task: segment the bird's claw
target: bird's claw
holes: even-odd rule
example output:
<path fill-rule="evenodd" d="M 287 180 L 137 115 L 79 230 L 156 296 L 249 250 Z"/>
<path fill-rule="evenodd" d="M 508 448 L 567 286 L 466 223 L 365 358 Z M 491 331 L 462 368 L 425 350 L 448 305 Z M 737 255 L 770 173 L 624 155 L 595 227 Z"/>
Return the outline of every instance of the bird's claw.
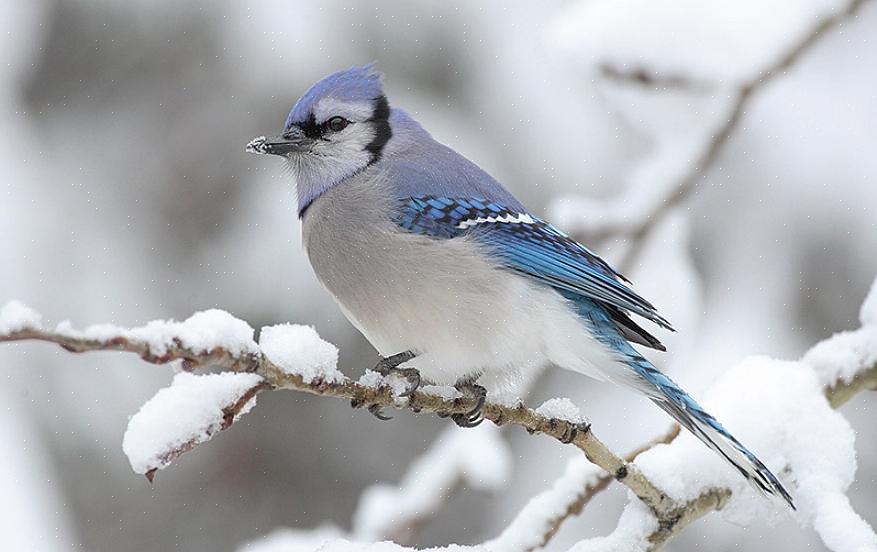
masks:
<path fill-rule="evenodd" d="M 383 413 L 383 407 L 378 404 L 371 404 L 367 409 L 373 416 L 382 421 L 387 421 L 393 418 L 384 414 Z"/>
<path fill-rule="evenodd" d="M 406 351 L 389 356 L 381 358 L 373 370 L 384 375 L 388 375 L 392 370 L 397 368 L 400 365 L 412 359 L 416 356 L 412 351 Z"/>
<path fill-rule="evenodd" d="M 398 394 L 401 397 L 408 397 L 414 394 L 421 384 L 421 377 L 419 371 L 414 368 L 399 368 L 400 365 L 412 359 L 417 355 L 410 351 L 406 351 L 388 357 L 382 358 L 375 367 L 374 371 L 386 376 L 393 375 L 399 376 L 407 381 L 408 385 L 404 391 Z"/>
<path fill-rule="evenodd" d="M 449 417 L 455 422 L 458 427 L 467 428 L 475 427 L 481 424 L 484 420 L 482 413 L 482 409 L 486 401 L 487 392 L 485 388 L 470 380 L 456 383 L 455 388 L 470 398 L 474 398 L 476 402 L 473 408 L 466 412 L 453 414 Z"/>

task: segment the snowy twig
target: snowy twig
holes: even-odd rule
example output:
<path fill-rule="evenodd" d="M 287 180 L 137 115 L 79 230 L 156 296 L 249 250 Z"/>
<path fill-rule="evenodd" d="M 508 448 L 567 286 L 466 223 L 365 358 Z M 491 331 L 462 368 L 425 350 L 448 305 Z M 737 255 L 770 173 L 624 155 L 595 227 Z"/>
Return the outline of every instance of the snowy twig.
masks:
<path fill-rule="evenodd" d="M 869 369 L 856 374 L 851 381 L 847 382 L 839 381 L 826 389 L 826 396 L 832 408 L 839 408 L 859 393 L 866 390 L 877 391 L 877 364 Z"/>
<path fill-rule="evenodd" d="M 407 408 L 413 411 L 449 414 L 469 412 L 475 405 L 474 399 L 462 398 L 448 399 L 418 391 L 407 399 L 400 399 L 389 385 L 372 386 L 352 381 L 336 371 L 318 375 L 298 373 L 269 359 L 270 351 L 265 339 L 267 332 L 263 330 L 262 351 L 248 343 L 236 347 L 211 344 L 206 341 L 162 334 L 162 340 L 156 343 L 151 334 L 143 332 L 143 328 L 128 329 L 109 327 L 97 327 L 80 332 L 64 325 L 53 331 L 32 323 L 20 327 L 10 326 L 5 333 L 0 333 L 0 341 L 34 340 L 54 343 L 71 352 L 111 350 L 133 352 L 148 362 L 161 364 L 183 359 L 188 367 L 216 365 L 230 371 L 252 373 L 262 377 L 265 382 L 252 390 L 251 397 L 266 389 L 288 389 L 345 399 L 356 405 L 378 405 L 389 408 Z M 675 505 L 664 493 L 644 477 L 634 465 L 615 454 L 595 436 L 588 425 L 545 415 L 523 405 L 509 406 L 489 402 L 482 407 L 482 416 L 498 425 L 507 424 L 521 426 L 531 433 L 542 433 L 580 448 L 588 459 L 626 486 L 656 513 L 673 511 Z M 163 329 L 176 327 L 185 328 L 187 323 L 164 323 Z M 178 455 L 191 449 L 194 445 L 183 445 Z M 19 304 L 9 304 L 19 310 L 27 308 Z M 230 353 L 233 348 L 242 350 L 240 354 Z M 138 340 L 137 335 L 148 336 Z M 247 325 L 233 318 L 238 324 Z M 270 349 L 277 347 L 272 343 Z"/>
<path fill-rule="evenodd" d="M 397 396 L 390 385 L 354 382 L 336 370 L 337 350 L 321 340 L 311 328 L 286 325 L 263 328 L 261 344 L 254 343 L 250 326 L 221 311 L 198 313 L 185 322 L 154 322 L 133 330 L 102 325 L 77 331 L 64 324 L 53 330 L 43 329 L 35 312 L 14 302 L 0 311 L 0 341 L 34 340 L 55 343 L 72 352 L 111 350 L 132 352 L 152 363 L 186 362 L 190 366 L 220 365 L 227 372 L 200 377 L 186 372 L 177 375 L 172 386 L 159 392 L 132 420 L 128 432 L 139 435 L 124 447 L 136 471 L 149 475 L 227 426 L 252 407 L 256 394 L 269 389 L 288 389 L 341 398 L 359 405 L 375 404 L 390 408 L 407 408 L 416 412 L 463 413 L 475 406 L 469 398 L 447 398 L 419 390 L 407 399 Z M 648 522 L 647 548 L 656 551 L 688 525 L 709 512 L 723 508 L 733 492 L 723 484 L 707 484 L 692 498 L 670 498 L 632 461 L 644 451 L 673 440 L 679 428 L 621 459 L 594 435 L 589 426 L 560 413 L 562 401 L 550 401 L 538 409 L 489 403 L 483 406 L 483 416 L 498 425 L 518 425 L 533 433 L 543 433 L 580 448 L 588 459 L 607 473 L 602 475 L 590 468 L 576 469 L 526 507 L 504 533 L 487 545 L 487 549 L 531 551 L 547 543 L 566 519 L 580 512 L 587 502 L 616 478 L 648 507 L 647 512 L 632 510 L 630 515 Z M 812 368 L 832 406 L 837 407 L 860 391 L 877 388 L 877 328 L 865 322 L 877 318 L 870 308 L 862 310 L 863 329 L 836 335 L 811 349 L 801 362 Z M 202 410 L 196 421 L 180 429 L 176 423 L 170 440 L 156 429 L 170 405 L 178 409 L 193 404 Z M 208 402 L 193 400 L 192 390 L 202 391 L 213 385 Z M 866 302 L 877 306 L 877 299 Z"/>
<path fill-rule="evenodd" d="M 489 549 L 507 552 L 529 552 L 544 547 L 554 536 L 566 520 L 574 516 L 579 515 L 592 498 L 607 488 L 614 478 L 598 469 L 592 464 L 583 464 L 580 458 L 575 458 L 570 463 L 565 474 L 549 489 L 531 499 L 499 537 L 485 544 Z M 680 427 L 674 424 L 669 431 L 660 437 L 640 446 L 625 456 L 625 461 L 632 462 L 643 452 L 659 444 L 671 442 L 679 433 Z"/>
<path fill-rule="evenodd" d="M 830 29 L 856 14 L 867 0 L 851 0 L 844 9 L 833 15 L 821 19 L 810 32 L 778 58 L 776 62 L 736 88 L 731 94 L 734 99 L 729 105 L 726 115 L 717 126 L 708 133 L 709 138 L 688 156 L 691 160 L 689 170 L 682 173 L 676 184 L 660 186 L 666 191 L 663 196 L 650 201 L 650 205 L 633 219 L 607 220 L 588 235 L 580 237 L 596 243 L 614 236 L 624 236 L 629 240 L 630 246 L 618 264 L 620 270 L 629 271 L 645 245 L 645 238 L 660 221 L 664 215 L 683 202 L 696 188 L 698 183 L 716 160 L 721 150 L 737 127 L 755 95 L 800 60 Z M 703 88 L 703 83 L 694 78 L 677 75 L 661 76 L 644 68 L 620 69 L 609 64 L 604 64 L 599 67 L 604 76 L 615 81 L 665 90 L 685 88 L 693 90 Z M 618 199 L 621 204 L 628 204 L 628 194 Z"/>

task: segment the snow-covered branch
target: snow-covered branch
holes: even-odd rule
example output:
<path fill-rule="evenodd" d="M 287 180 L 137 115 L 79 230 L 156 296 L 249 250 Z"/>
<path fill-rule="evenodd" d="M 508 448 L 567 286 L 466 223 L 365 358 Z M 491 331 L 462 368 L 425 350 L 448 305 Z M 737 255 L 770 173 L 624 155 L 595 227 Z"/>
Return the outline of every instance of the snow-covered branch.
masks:
<path fill-rule="evenodd" d="M 262 379 L 250 381 L 250 388 L 242 388 L 236 379 L 226 378 L 232 389 L 215 393 L 210 415 L 206 415 L 207 427 L 196 424 L 181 434 L 177 430 L 163 439 L 147 435 L 154 448 L 147 453 L 140 447 L 131 447 L 141 452 L 131 463 L 138 472 L 152 476 L 153 470 L 163 468 L 173 459 L 211 437 L 216 431 L 230 424 L 228 413 L 246 397 L 241 409 L 261 391 L 268 389 L 288 389 L 345 399 L 358 406 L 371 405 L 445 414 L 466 413 L 475 406 L 474 399 L 448 397 L 440 390 L 419 390 L 409 397 L 398 397 L 393 386 L 370 371 L 358 382 L 348 378 L 337 369 L 337 349 L 319 338 L 311 328 L 289 324 L 262 328 L 260 343 L 254 341 L 252 327 L 223 311 L 211 310 L 197 313 L 184 322 L 154 321 L 142 327 L 130 329 L 101 324 L 78 331 L 65 322 L 52 329 L 42 327 L 40 314 L 19 303 L 13 302 L 4 307 L 0 316 L 0 341 L 34 340 L 55 343 L 72 352 L 111 350 L 133 352 L 152 364 L 182 361 L 184 369 L 214 365 L 230 372 L 255 375 Z M 488 402 L 482 408 L 482 416 L 497 425 L 519 425 L 532 434 L 541 433 L 580 448 L 589 460 L 613 476 L 656 512 L 671 512 L 675 506 L 662 491 L 645 478 L 634 465 L 612 452 L 566 404 L 552 401 L 535 410 L 520 403 L 513 405 Z M 176 405 L 159 408 L 175 426 L 186 399 L 162 400 L 160 392 L 153 401 Z M 224 422 L 216 426 L 216 412 L 221 412 Z M 152 409 L 150 401 L 143 409 Z"/>
<path fill-rule="evenodd" d="M 157 321 L 132 329 L 103 325 L 77 330 L 65 322 L 52 329 L 45 328 L 38 313 L 14 301 L 0 310 L 0 341 L 33 340 L 51 342 L 73 352 L 109 350 L 132 352 L 151 363 L 179 363 L 185 371 L 177 374 L 171 387 L 162 390 L 131 419 L 123 446 L 136 472 L 152 477 L 155 471 L 227 427 L 253 407 L 256 394 L 269 389 L 289 389 L 346 399 L 354 403 L 441 413 L 465 412 L 473 406 L 469 399 L 451 398 L 440 390 L 420 390 L 410 397 L 396 396 L 393 385 L 369 371 L 357 383 L 337 370 L 337 350 L 308 327 L 288 324 L 263 328 L 258 344 L 249 325 L 218 309 L 197 313 L 183 322 Z M 877 294 L 873 289 L 861 312 L 862 329 L 839 334 L 813 347 L 797 364 L 756 357 L 729 371 L 713 388 L 710 407 L 735 426 L 757 426 L 778 444 L 757 447 L 779 457 L 772 460 L 794 476 L 802 516 L 815 526 L 831 549 L 840 550 L 848 542 L 867 542 L 874 532 L 852 511 L 843 493 L 854 473 L 852 439 L 832 443 L 850 431 L 844 419 L 831 411 L 862 391 L 877 387 Z M 484 406 L 484 417 L 498 424 L 518 425 L 533 433 L 543 433 L 579 448 L 596 467 L 575 459 L 563 477 L 549 489 L 532 500 L 500 536 L 476 549 L 525 552 L 547 544 L 565 519 L 578 514 L 589 500 L 616 478 L 638 499 L 629 505 L 615 532 L 606 539 L 634 540 L 647 549 L 657 550 L 695 520 L 716 509 L 736 510 L 727 506 L 755 492 L 741 486 L 740 481 L 687 434 L 677 440 L 678 428 L 621 459 L 597 439 L 568 401 L 555 399 L 536 409 L 490 402 Z M 841 538 L 827 528 L 829 519 L 841 519 L 855 530 Z M 830 447 L 823 455 L 827 462 L 815 468 L 804 463 L 813 457 L 812 445 Z M 359 519 L 360 532 L 379 534 L 387 529 L 367 519 Z M 226 371 L 217 374 L 195 375 L 190 370 L 200 366 L 217 366 Z M 817 441 L 803 447 L 791 434 L 804 432 Z M 596 541 L 583 541 L 574 548 L 578 551 L 600 549 Z M 429 507 L 405 490 L 404 481 L 400 493 L 416 502 L 412 508 Z M 765 429 L 764 416 L 783 418 Z M 451 481 L 438 477 L 437 489 L 446 487 Z M 847 470 L 844 477 L 837 478 L 837 467 Z"/>
<path fill-rule="evenodd" d="M 604 78 L 620 86 L 651 89 L 658 93 L 685 91 L 695 94 L 711 93 L 718 97 L 716 113 L 704 114 L 700 127 L 668 136 L 656 134 L 654 151 L 632 174 L 624 192 L 606 202 L 587 197 L 561 197 L 551 207 L 553 219 L 573 234 L 594 244 L 615 237 L 623 237 L 630 243 L 617 267 L 627 272 L 639 256 L 649 234 L 667 212 L 671 212 L 696 190 L 699 183 L 710 169 L 759 92 L 792 67 L 833 28 L 856 15 L 867 0 L 849 0 L 839 9 L 816 13 L 811 28 L 800 28 L 797 40 L 787 45 L 780 40 L 764 51 L 775 52 L 771 59 L 753 58 L 751 67 L 739 68 L 736 73 L 703 76 L 674 67 L 632 66 L 624 55 L 603 52 L 611 61 L 595 59 L 593 64 Z M 589 33 L 581 30 L 580 25 L 605 25 L 604 19 L 589 16 L 588 7 L 584 7 L 583 12 L 563 19 L 559 31 L 560 36 L 566 36 L 564 48 L 575 52 L 601 49 L 593 44 L 579 44 L 578 40 L 589 40 Z"/>

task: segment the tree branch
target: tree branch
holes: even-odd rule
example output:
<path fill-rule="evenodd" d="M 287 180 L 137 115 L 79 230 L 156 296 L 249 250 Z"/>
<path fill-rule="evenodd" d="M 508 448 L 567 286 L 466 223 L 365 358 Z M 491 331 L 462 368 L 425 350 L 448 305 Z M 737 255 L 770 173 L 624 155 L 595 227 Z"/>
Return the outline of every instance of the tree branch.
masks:
<path fill-rule="evenodd" d="M 767 86 L 777 77 L 783 74 L 802 58 L 831 29 L 843 21 L 856 15 L 867 0 L 851 0 L 846 8 L 832 16 L 826 17 L 819 21 L 812 30 L 775 62 L 749 81 L 739 86 L 733 93 L 736 97 L 723 121 L 711 134 L 711 139 L 692 158 L 690 171 L 673 186 L 668 187 L 669 191 L 662 201 L 655 201 L 650 210 L 631 224 L 610 225 L 602 228 L 599 234 L 586 237 L 595 242 L 605 241 L 611 236 L 627 236 L 631 244 L 617 265 L 622 272 L 629 271 L 641 252 L 646 237 L 661 220 L 664 215 L 685 200 L 696 189 L 696 185 L 710 169 L 742 118 L 756 93 Z M 610 80 L 659 89 L 680 89 L 685 88 L 693 90 L 703 87 L 703 82 L 677 75 L 662 77 L 644 68 L 622 70 L 604 63 L 600 68 L 603 75 Z"/>
<path fill-rule="evenodd" d="M 228 371 L 255 374 L 263 379 L 245 389 L 222 410 L 220 429 L 226 429 L 258 393 L 270 389 L 288 389 L 345 399 L 356 405 L 380 405 L 384 407 L 445 414 L 466 412 L 475 406 L 472 399 L 447 399 L 418 390 L 409 398 L 398 397 L 389 385 L 382 384 L 375 386 L 349 380 L 336 371 L 319 377 L 291 372 L 273 361 L 250 340 L 245 346 L 232 342 L 223 347 L 212 344 L 193 346 L 190 337 L 167 337 L 160 343 L 134 338 L 140 330 L 115 329 L 115 333 L 102 331 L 99 338 L 92 337 L 92 333 L 65 329 L 51 331 L 32 326 L 9 330 L 0 336 L 0 342 L 33 340 L 53 343 L 73 352 L 112 350 L 131 352 L 152 363 L 161 364 L 182 360 L 190 369 L 199 366 L 220 366 Z M 689 524 L 710 512 L 722 508 L 730 497 L 731 490 L 720 488 L 705 488 L 697 498 L 685 503 L 678 502 L 668 496 L 643 474 L 633 462 L 638 455 L 660 443 L 670 443 L 680 431 L 676 425 L 664 436 L 633 451 L 623 458 L 616 455 L 593 434 L 590 426 L 544 415 L 521 404 L 514 406 L 488 403 L 483 406 L 483 416 L 498 425 L 519 425 L 531 433 L 544 433 L 564 443 L 571 443 L 583 452 L 588 460 L 602 469 L 606 474 L 587 478 L 587 482 L 566 502 L 553 502 L 553 510 L 522 511 L 509 528 L 537 528 L 521 551 L 535 550 L 548 542 L 566 519 L 581 512 L 590 499 L 608 486 L 613 478 L 622 483 L 650 509 L 658 528 L 649 535 L 650 550 L 658 550 Z M 821 366 L 819 370 L 826 384 L 825 394 L 832 407 L 837 408 L 859 392 L 877 388 L 877 364 L 860 353 L 844 367 Z M 836 336 L 819 345 L 830 351 L 837 350 L 838 345 L 858 352 L 874 341 L 873 328 L 866 327 L 860 330 Z M 171 450 L 172 457 L 162 458 L 161 465 L 192 449 L 201 439 L 183 443 Z M 225 314 L 234 323 L 249 327 Z M 872 362 L 866 365 L 859 365 L 854 362 Z M 503 542 L 501 536 L 494 542 Z"/>
<path fill-rule="evenodd" d="M 155 353 L 149 343 L 121 335 L 103 339 L 88 339 L 74 334 L 37 328 L 24 328 L 0 336 L 0 342 L 32 340 L 54 343 L 71 352 L 102 351 L 107 350 L 133 352 L 149 363 L 162 364 L 182 360 L 189 369 L 199 366 L 218 366 L 231 371 L 256 373 L 264 378 L 265 384 L 253 389 L 244 403 L 265 389 L 287 389 L 348 400 L 355 405 L 379 405 L 384 407 L 445 414 L 466 413 L 476 405 L 473 399 L 460 398 L 449 400 L 419 391 L 406 399 L 399 398 L 388 385 L 373 387 L 347 379 L 339 382 L 331 382 L 318 378 L 307 381 L 302 375 L 287 372 L 260 353 L 234 355 L 219 347 L 208 350 L 198 350 L 184 346 L 180 339 L 174 339 L 172 344 L 159 354 Z M 671 512 L 677 506 L 666 495 L 643 476 L 635 465 L 613 453 L 591 430 L 590 426 L 542 415 L 522 404 L 512 407 L 489 402 L 482 407 L 482 417 L 498 425 L 510 424 L 522 427 L 532 434 L 541 433 L 579 448 L 588 459 L 627 487 L 657 514 Z"/>

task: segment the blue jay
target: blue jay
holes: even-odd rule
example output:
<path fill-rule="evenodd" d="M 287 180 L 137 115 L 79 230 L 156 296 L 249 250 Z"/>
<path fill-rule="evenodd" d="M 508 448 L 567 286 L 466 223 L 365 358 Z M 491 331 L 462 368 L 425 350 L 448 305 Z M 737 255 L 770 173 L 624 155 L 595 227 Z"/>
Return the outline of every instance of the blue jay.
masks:
<path fill-rule="evenodd" d="M 551 364 L 632 389 L 651 399 L 765 493 L 781 497 L 793 507 L 790 495 L 769 469 L 685 392 L 632 347 L 631 343 L 664 351 L 662 343 L 630 318 L 634 314 L 671 331 L 671 324 L 631 288 L 623 276 L 592 251 L 526 209 L 509 191 L 475 164 L 436 140 L 403 110 L 391 108 L 372 64 L 333 73 L 313 85 L 293 106 L 280 137 L 253 139 L 246 151 L 284 157 L 295 180 L 304 246 L 317 277 L 333 296 L 346 316 L 384 357 L 378 367 L 383 373 L 396 372 L 411 381 L 410 393 L 422 379 L 442 384 L 456 384 L 483 402 L 485 391 L 474 381 L 483 374 L 500 381 L 502 376 Z M 464 427 L 480 422 L 477 411 L 453 417 Z"/>

